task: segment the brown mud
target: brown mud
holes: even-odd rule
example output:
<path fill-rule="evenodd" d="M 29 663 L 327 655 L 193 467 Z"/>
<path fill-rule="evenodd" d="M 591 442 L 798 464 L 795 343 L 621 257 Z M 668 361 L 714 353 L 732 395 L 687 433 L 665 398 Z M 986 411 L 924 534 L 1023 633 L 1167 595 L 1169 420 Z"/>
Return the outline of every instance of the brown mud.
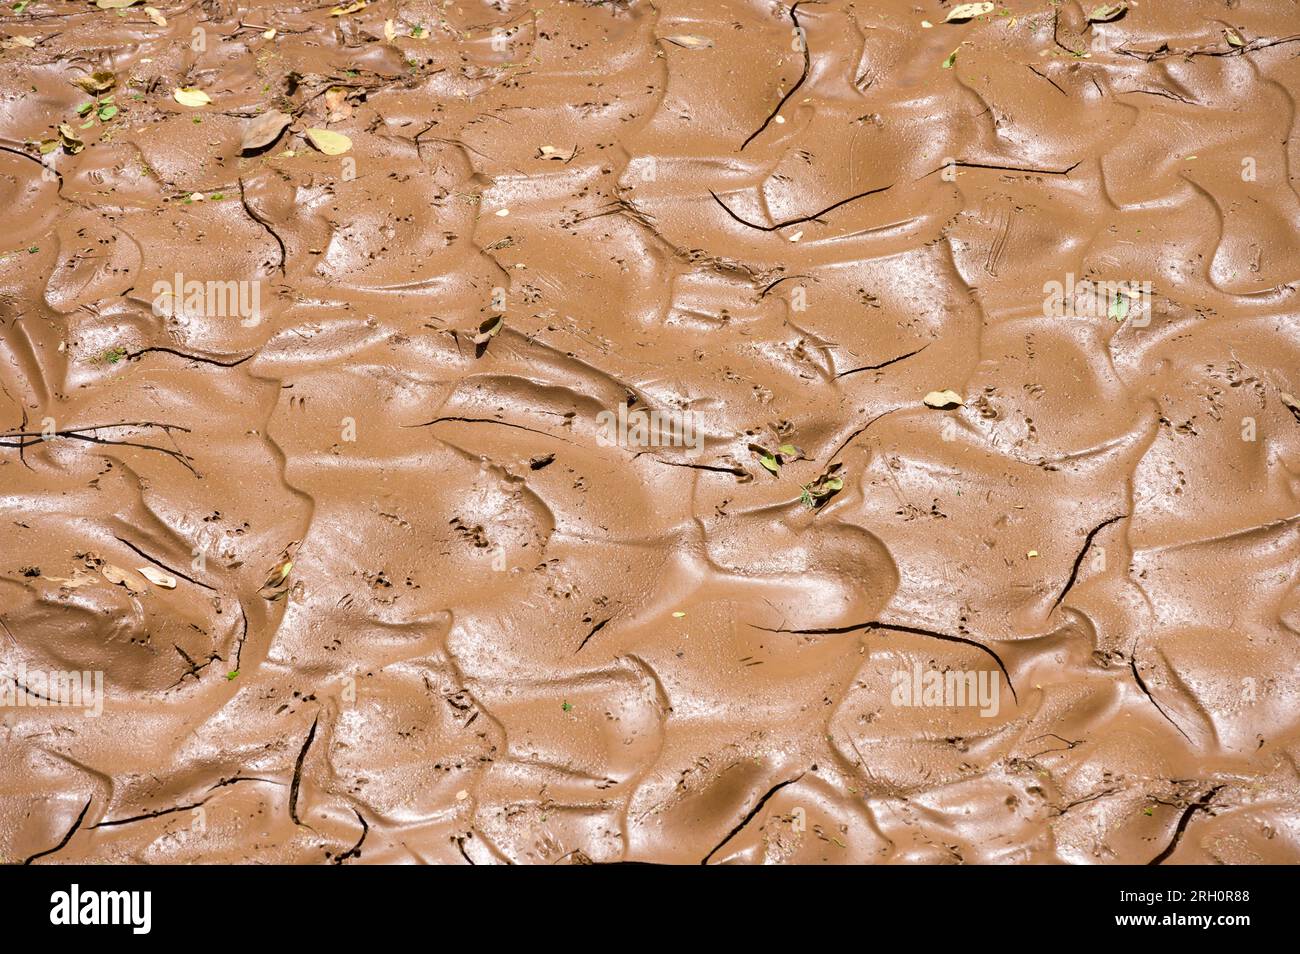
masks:
<path fill-rule="evenodd" d="M 7 862 L 1259 863 L 1300 861 L 1300 402 L 1296 92 L 1300 87 L 1300 11 L 1289 1 L 1134 3 L 1112 22 L 1088 23 L 1092 3 L 1013 0 L 964 23 L 943 23 L 951 3 L 775 0 L 291 3 L 206 2 L 104 10 L 91 3 L 41 0 L 0 10 L 0 663 L 13 700 L 0 711 L 0 853 Z M 39 703 L 47 673 L 102 672 L 102 715 Z M 622 404 L 625 422 L 655 413 L 654 435 L 606 431 Z M 982 706 L 945 692 L 958 682 L 996 694 Z"/>

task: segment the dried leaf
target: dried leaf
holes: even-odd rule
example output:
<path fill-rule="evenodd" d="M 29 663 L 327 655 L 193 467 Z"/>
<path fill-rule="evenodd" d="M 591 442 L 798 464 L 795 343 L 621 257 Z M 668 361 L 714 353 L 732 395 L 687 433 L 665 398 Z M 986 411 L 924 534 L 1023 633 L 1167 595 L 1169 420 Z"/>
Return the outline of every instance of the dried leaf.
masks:
<path fill-rule="evenodd" d="M 992 12 L 996 4 L 992 2 L 976 2 L 974 3 L 962 3 L 955 7 L 948 14 L 943 22 L 956 22 L 963 21 Z"/>
<path fill-rule="evenodd" d="M 713 46 L 713 41 L 711 38 L 694 35 L 674 35 L 672 36 L 664 36 L 662 39 L 680 47 L 691 49 L 699 49 L 708 48 Z"/>
<path fill-rule="evenodd" d="M 259 595 L 269 600 L 273 600 L 283 595 L 282 589 L 286 583 L 294 564 L 293 558 L 286 554 L 272 567 L 259 591 Z"/>
<path fill-rule="evenodd" d="M 145 584 L 132 572 L 106 562 L 101 568 L 102 575 L 111 583 L 115 585 L 122 585 L 133 594 L 143 592 L 146 588 Z"/>
<path fill-rule="evenodd" d="M 368 4 L 368 0 L 355 0 L 355 2 L 340 5 L 335 7 L 330 10 L 330 15 L 337 17 L 353 13 L 365 8 Z"/>
<path fill-rule="evenodd" d="M 334 87 L 327 90 L 324 97 L 328 112 L 328 122 L 338 122 L 350 117 L 352 113 L 352 107 L 347 101 L 348 90 L 341 87 Z"/>
<path fill-rule="evenodd" d="M 31 37 L 23 35 L 15 35 L 10 37 L 5 38 L 2 43 L 3 47 L 9 49 L 17 47 L 34 48 L 36 45 L 36 40 Z"/>
<path fill-rule="evenodd" d="M 96 71 L 96 72 L 74 79 L 75 84 L 89 94 L 94 95 L 108 91 L 116 84 L 116 75 L 110 71 Z"/>
<path fill-rule="evenodd" d="M 199 108 L 211 103 L 211 99 L 204 91 L 190 87 L 182 87 L 174 90 L 173 95 L 174 99 L 182 105 L 194 108 Z"/>
<path fill-rule="evenodd" d="M 58 128 L 62 145 L 66 152 L 75 155 L 84 149 L 84 143 L 74 130 L 67 124 L 60 124 Z"/>
<path fill-rule="evenodd" d="M 960 395 L 951 390 L 946 389 L 941 391 L 933 391 L 926 394 L 923 400 L 925 405 L 938 409 L 949 409 L 960 406 L 964 406 L 964 401 Z"/>
<path fill-rule="evenodd" d="M 310 143 L 322 153 L 332 156 L 340 155 L 347 152 L 351 147 L 352 143 L 349 137 L 342 134 L 319 128 L 306 129 L 306 136 Z"/>
<path fill-rule="evenodd" d="M 474 337 L 472 342 L 476 345 L 485 345 L 490 339 L 498 334 L 502 328 L 504 323 L 504 316 L 496 316 L 486 320 L 480 324 L 478 333 Z"/>
<path fill-rule="evenodd" d="M 167 26 L 167 21 L 160 11 L 151 6 L 145 6 L 143 11 L 156 26 Z"/>
<path fill-rule="evenodd" d="M 1295 397 L 1288 393 L 1283 392 L 1280 396 L 1283 404 L 1288 408 L 1298 421 L 1300 421 L 1300 402 Z"/>
<path fill-rule="evenodd" d="M 133 5 L 138 0 L 95 0 L 96 6 L 100 9 L 122 9 Z"/>
<path fill-rule="evenodd" d="M 241 143 L 241 151 L 249 151 L 263 148 L 275 142 L 284 130 L 292 121 L 292 117 L 280 111 L 272 109 L 261 115 L 248 120 L 244 127 Z"/>
<path fill-rule="evenodd" d="M 1223 30 L 1226 39 L 1230 46 L 1237 48 L 1244 47 L 1247 43 L 1238 32 L 1230 28 Z"/>
<path fill-rule="evenodd" d="M 169 589 L 174 589 L 177 585 L 177 581 L 174 577 L 150 567 L 139 567 L 137 571 L 150 582 L 158 586 Z"/>
<path fill-rule="evenodd" d="M 1118 2 L 1097 7 L 1087 15 L 1087 21 L 1092 23 L 1109 22 L 1118 18 L 1128 10 L 1128 2 Z"/>
<path fill-rule="evenodd" d="M 395 24 L 393 19 L 389 19 L 385 20 L 384 33 L 385 38 L 388 42 L 392 42 L 396 37 L 397 33 L 396 32 Z"/>

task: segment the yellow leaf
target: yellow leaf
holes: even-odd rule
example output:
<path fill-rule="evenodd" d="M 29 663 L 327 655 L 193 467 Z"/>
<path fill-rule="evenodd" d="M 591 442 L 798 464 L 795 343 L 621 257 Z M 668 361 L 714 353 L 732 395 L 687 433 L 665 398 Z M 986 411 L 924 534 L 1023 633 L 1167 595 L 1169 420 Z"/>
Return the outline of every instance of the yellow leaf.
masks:
<path fill-rule="evenodd" d="M 105 92 L 112 88 L 116 82 L 115 74 L 109 71 L 97 71 L 91 74 L 77 78 L 73 82 L 87 93 L 92 95 Z"/>
<path fill-rule="evenodd" d="M 964 406 L 964 401 L 960 395 L 951 390 L 946 389 L 941 391 L 933 391 L 926 394 L 923 400 L 925 405 L 939 409 L 947 409 L 958 406 Z"/>
<path fill-rule="evenodd" d="M 345 153 L 351 148 L 352 143 L 349 137 L 342 134 L 323 129 L 313 128 L 306 130 L 306 136 L 311 144 L 324 154 L 333 156 Z"/>
<path fill-rule="evenodd" d="M 167 19 L 162 15 L 160 11 L 151 6 L 146 6 L 143 11 L 155 25 L 162 26 L 167 26 Z"/>
<path fill-rule="evenodd" d="M 945 18 L 944 22 L 952 22 L 963 21 L 992 12 L 995 6 L 994 2 L 977 2 L 973 3 L 962 3 L 952 9 Z"/>
<path fill-rule="evenodd" d="M 172 96 L 179 104 L 194 108 L 199 108 L 211 103 L 211 98 L 204 91 L 190 87 L 183 87 L 175 89 Z"/>
<path fill-rule="evenodd" d="M 356 0 L 354 2 L 334 7 L 330 11 L 330 16 L 341 16 L 356 12 L 364 8 L 368 5 L 368 0 Z"/>
<path fill-rule="evenodd" d="M 390 18 L 385 21 L 384 32 L 385 39 L 389 42 L 393 41 L 397 35 L 394 20 Z"/>

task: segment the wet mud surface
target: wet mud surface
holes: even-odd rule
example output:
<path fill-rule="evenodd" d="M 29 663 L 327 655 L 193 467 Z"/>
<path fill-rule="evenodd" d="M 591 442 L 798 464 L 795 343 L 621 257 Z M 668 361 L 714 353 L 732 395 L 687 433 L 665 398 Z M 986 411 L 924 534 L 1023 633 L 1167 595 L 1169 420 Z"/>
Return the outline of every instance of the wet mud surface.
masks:
<path fill-rule="evenodd" d="M 1107 22 L 1088 22 L 1093 4 L 1012 1 L 959 23 L 940 2 L 705 2 L 204 3 L 119 9 L 41 0 L 0 10 L 0 656 L 10 700 L 0 711 L 0 851 L 7 862 L 544 863 L 1248 863 L 1300 861 L 1300 499 L 1300 327 L 1296 115 L 1300 14 L 1291 2 L 1134 3 Z M 102 674 L 101 713 L 53 703 L 61 672 Z"/>

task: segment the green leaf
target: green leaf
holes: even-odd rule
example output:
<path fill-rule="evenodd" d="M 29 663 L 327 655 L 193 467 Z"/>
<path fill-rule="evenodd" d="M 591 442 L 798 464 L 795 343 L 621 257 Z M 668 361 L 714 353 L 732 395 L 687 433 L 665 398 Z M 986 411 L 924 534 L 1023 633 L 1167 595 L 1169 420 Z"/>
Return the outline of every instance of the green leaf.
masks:
<path fill-rule="evenodd" d="M 950 69 L 954 66 L 958 53 L 958 49 L 954 49 L 942 63 L 942 69 Z"/>
<path fill-rule="evenodd" d="M 113 105 L 102 105 L 98 112 L 98 116 L 101 121 L 106 122 L 115 117 L 118 113 L 118 107 Z"/>
<path fill-rule="evenodd" d="M 1223 30 L 1226 39 L 1230 46 L 1237 48 L 1244 47 L 1247 43 L 1238 32 L 1230 28 Z"/>

